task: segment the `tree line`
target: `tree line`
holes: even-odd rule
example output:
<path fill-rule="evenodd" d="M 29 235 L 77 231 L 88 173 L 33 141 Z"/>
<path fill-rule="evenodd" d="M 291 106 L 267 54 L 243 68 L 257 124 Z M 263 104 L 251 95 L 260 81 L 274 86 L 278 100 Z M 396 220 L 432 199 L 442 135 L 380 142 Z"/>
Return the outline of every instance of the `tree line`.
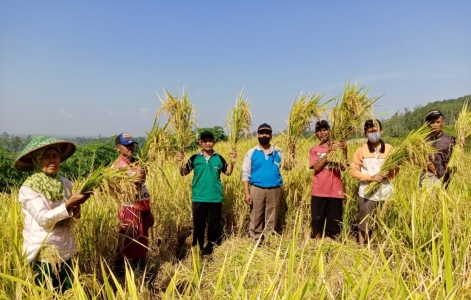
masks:
<path fill-rule="evenodd" d="M 424 124 L 426 114 L 431 110 L 436 109 L 440 110 L 443 114 L 447 125 L 451 126 L 454 125 L 457 118 L 466 100 L 471 101 L 471 95 L 467 95 L 459 98 L 440 101 L 431 102 L 425 105 L 418 105 L 412 110 L 405 108 L 403 112 L 398 111 L 391 117 L 387 119 L 381 120 L 383 125 L 386 130 L 385 134 L 394 137 L 405 137 L 410 131 L 420 127 Z"/>
<path fill-rule="evenodd" d="M 109 137 L 103 137 L 100 135 L 97 137 L 71 137 L 65 139 L 78 145 L 76 153 L 69 159 L 61 165 L 61 174 L 69 178 L 75 179 L 86 177 L 92 170 L 100 165 L 108 165 L 116 159 L 117 155 L 115 148 L 115 136 Z M 397 138 L 405 137 L 410 131 L 420 127 L 424 123 L 424 119 L 427 112 L 433 109 L 438 109 L 443 113 L 448 126 L 444 130 L 453 135 L 453 125 L 466 100 L 471 100 L 471 95 L 453 99 L 431 102 L 425 105 L 418 105 L 412 110 L 405 108 L 403 112 L 398 111 L 390 118 L 381 120 L 385 131 L 384 137 Z M 0 134 L 0 191 L 9 192 L 11 188 L 19 186 L 26 178 L 30 174 L 15 171 L 13 167 L 14 162 L 19 152 L 28 144 L 32 137 L 31 135 L 23 137 L 16 135 L 11 135 L 4 132 Z M 211 131 L 215 137 L 215 142 L 224 141 L 228 139 L 223 127 L 219 126 L 199 128 L 195 131 L 195 138 L 202 131 Z M 134 137 L 141 147 L 145 144 L 146 137 Z M 314 131 L 306 131 L 303 135 L 307 137 L 315 136 Z M 197 149 L 198 142 L 196 138 L 191 148 Z M 141 150 L 138 146 L 137 153 Z M 468 141 L 467 148 L 470 149 Z M 361 131 L 358 136 L 362 136 Z"/>
<path fill-rule="evenodd" d="M 73 179 L 85 178 L 92 171 L 97 167 L 101 165 L 109 165 L 117 158 L 118 154 L 115 148 L 115 140 L 116 136 L 106 137 L 99 136 L 97 137 L 76 137 L 64 138 L 77 144 L 77 150 L 73 156 L 61 164 L 60 174 L 68 178 Z M 31 135 L 23 137 L 17 135 L 13 135 L 3 132 L 0 136 L 0 192 L 9 192 L 12 188 L 20 186 L 29 174 L 24 172 L 18 172 L 13 167 L 16 158 L 21 151 L 32 139 Z M 224 129 L 220 126 L 216 126 L 211 128 L 200 128 L 195 131 L 195 136 L 203 131 L 211 131 L 214 135 L 216 141 L 226 141 L 227 137 L 224 132 Z M 146 137 L 132 137 L 139 143 L 136 152 L 138 155 L 146 140 Z M 192 147 L 196 149 L 199 143 L 195 141 Z"/>

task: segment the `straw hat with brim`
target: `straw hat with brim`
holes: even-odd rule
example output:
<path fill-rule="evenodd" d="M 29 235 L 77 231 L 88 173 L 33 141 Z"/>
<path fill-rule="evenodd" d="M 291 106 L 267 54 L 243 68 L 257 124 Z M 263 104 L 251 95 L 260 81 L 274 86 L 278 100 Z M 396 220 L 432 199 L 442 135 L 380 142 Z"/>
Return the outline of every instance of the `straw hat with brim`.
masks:
<path fill-rule="evenodd" d="M 73 143 L 42 135 L 36 135 L 20 153 L 15 161 L 14 168 L 19 171 L 34 171 L 34 165 L 31 154 L 37 150 L 43 148 L 56 147 L 60 150 L 61 154 L 61 162 L 62 162 L 69 158 L 76 150 L 76 145 Z"/>

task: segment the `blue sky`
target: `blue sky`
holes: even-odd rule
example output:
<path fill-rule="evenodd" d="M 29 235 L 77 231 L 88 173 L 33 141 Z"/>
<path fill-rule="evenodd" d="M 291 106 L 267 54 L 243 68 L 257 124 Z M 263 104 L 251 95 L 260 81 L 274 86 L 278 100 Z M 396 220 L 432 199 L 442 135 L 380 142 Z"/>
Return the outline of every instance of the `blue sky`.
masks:
<path fill-rule="evenodd" d="M 400 110 L 429 102 L 471 94 L 471 1 L 457 1 L 140 1 L 0 1 L 0 130 L 13 134 L 31 134 L 105 136 L 126 132 L 142 137 L 152 126 L 154 115 L 160 104 L 155 92 L 162 93 L 165 87 L 174 92 L 186 85 L 191 101 L 195 106 L 200 127 L 223 126 L 225 117 L 242 88 L 250 101 L 254 127 L 265 121 L 278 129 L 283 129 L 293 101 L 301 92 L 326 93 L 326 99 L 339 95 L 345 82 L 349 79 L 371 87 L 370 96 L 384 94 L 375 107 L 376 113 Z"/>

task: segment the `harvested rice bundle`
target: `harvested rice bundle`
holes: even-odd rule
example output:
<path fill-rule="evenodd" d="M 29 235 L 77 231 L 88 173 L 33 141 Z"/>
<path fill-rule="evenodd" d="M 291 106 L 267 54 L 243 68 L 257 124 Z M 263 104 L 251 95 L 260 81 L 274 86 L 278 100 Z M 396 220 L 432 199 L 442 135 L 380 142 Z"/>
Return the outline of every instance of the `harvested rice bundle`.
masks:
<path fill-rule="evenodd" d="M 158 96 L 163 106 L 157 112 L 158 115 L 167 114 L 168 120 L 168 124 L 175 137 L 179 153 L 180 152 L 184 152 L 185 149 L 191 145 L 196 138 L 196 119 L 194 106 L 190 103 L 187 91 L 185 88 L 180 99 L 179 95 L 173 96 L 170 91 L 166 89 L 162 98 L 159 94 Z"/>
<path fill-rule="evenodd" d="M 231 110 L 227 116 L 226 122 L 226 126 L 229 132 L 228 140 L 232 151 L 236 150 L 237 145 L 244 134 L 246 135 L 250 133 L 251 117 L 250 106 L 248 102 L 244 98 L 243 91 L 241 91 L 238 96 L 235 106 Z"/>
<path fill-rule="evenodd" d="M 471 111 L 468 110 L 468 101 L 466 100 L 458 117 L 455 124 L 456 133 L 457 133 L 456 145 L 461 148 L 464 148 L 464 146 L 467 140 L 471 134 Z"/>
<path fill-rule="evenodd" d="M 356 133 L 366 119 L 373 119 L 373 104 L 382 96 L 377 96 L 372 98 L 368 97 L 369 88 L 365 88 L 364 86 L 359 87 L 357 83 L 352 84 L 348 81 L 344 88 L 342 99 L 338 99 L 335 107 L 331 110 L 330 117 L 332 123 L 331 136 L 330 140 L 334 143 L 337 143 L 343 140 L 347 140 L 352 135 Z M 339 165 L 345 166 L 345 159 L 342 149 L 338 149 L 330 152 L 327 157 L 327 161 Z"/>
<path fill-rule="evenodd" d="M 403 141 L 400 146 L 394 148 L 386 158 L 380 170 L 379 174 L 386 174 L 407 162 L 420 166 L 425 169 L 429 160 L 430 155 L 434 154 L 435 148 L 431 145 L 433 141 L 426 141 L 427 136 L 431 133 L 430 128 L 425 124 L 417 130 L 411 132 Z M 375 193 L 382 184 L 379 182 L 371 182 L 365 190 L 365 194 L 369 196 Z"/>
<path fill-rule="evenodd" d="M 146 132 L 147 136 L 146 140 L 142 148 L 139 158 L 143 163 L 148 163 L 157 161 L 160 158 L 165 158 L 165 154 L 169 153 L 172 148 L 173 144 L 173 138 L 171 133 L 168 129 L 168 121 L 163 127 L 159 127 L 158 116 L 156 115 L 153 126 L 150 132 Z"/>
<path fill-rule="evenodd" d="M 105 186 L 117 186 L 116 189 L 120 186 L 125 186 L 134 185 L 134 183 L 137 179 L 137 176 L 130 176 L 127 168 L 120 169 L 112 168 L 105 166 L 101 165 L 93 172 L 89 176 L 79 189 L 79 193 L 90 193 L 94 191 L 94 189 L 101 189 Z"/>
<path fill-rule="evenodd" d="M 139 191 L 141 190 L 137 173 L 134 175 L 126 168 L 118 171 L 124 171 L 121 176 L 112 180 L 104 180 L 100 187 L 100 191 L 103 195 L 107 195 L 107 197 L 103 197 L 100 199 L 107 199 L 112 198 L 113 202 L 114 200 L 118 206 L 125 205 L 133 205 L 134 202 Z"/>
<path fill-rule="evenodd" d="M 310 128 L 315 119 L 321 119 L 324 111 L 323 107 L 326 103 L 320 105 L 320 102 L 324 95 L 318 94 L 313 95 L 309 94 L 305 95 L 301 95 L 295 99 L 287 122 L 288 128 L 286 138 L 286 144 L 285 146 L 288 151 L 283 163 L 285 169 L 291 169 L 295 163 L 295 147 L 301 135 L 306 129 Z"/>
<path fill-rule="evenodd" d="M 466 168 L 466 166 L 462 163 L 464 155 L 464 146 L 466 142 L 471 134 L 471 111 L 468 110 L 468 101 L 466 100 L 464 104 L 460 113 L 459 114 L 455 124 L 455 128 L 457 135 L 455 148 L 453 149 L 452 156 L 449 163 L 447 167 L 455 171 L 459 168 L 462 167 Z"/>

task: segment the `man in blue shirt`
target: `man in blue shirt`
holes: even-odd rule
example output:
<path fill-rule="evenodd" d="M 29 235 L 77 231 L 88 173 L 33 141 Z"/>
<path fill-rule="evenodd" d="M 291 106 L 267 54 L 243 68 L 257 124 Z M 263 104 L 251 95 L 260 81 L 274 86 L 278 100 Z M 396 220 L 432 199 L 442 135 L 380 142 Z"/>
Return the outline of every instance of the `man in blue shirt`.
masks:
<path fill-rule="evenodd" d="M 265 123 L 258 127 L 257 134 L 259 145 L 249 150 L 246 155 L 242 167 L 242 180 L 244 188 L 245 201 L 250 207 L 250 235 L 252 239 L 256 241 L 262 238 L 263 235 L 268 235 L 274 232 L 277 222 L 281 196 L 282 177 L 280 173 L 280 169 L 282 158 L 282 153 L 280 149 L 271 145 L 270 141 L 272 137 L 272 127 Z"/>

